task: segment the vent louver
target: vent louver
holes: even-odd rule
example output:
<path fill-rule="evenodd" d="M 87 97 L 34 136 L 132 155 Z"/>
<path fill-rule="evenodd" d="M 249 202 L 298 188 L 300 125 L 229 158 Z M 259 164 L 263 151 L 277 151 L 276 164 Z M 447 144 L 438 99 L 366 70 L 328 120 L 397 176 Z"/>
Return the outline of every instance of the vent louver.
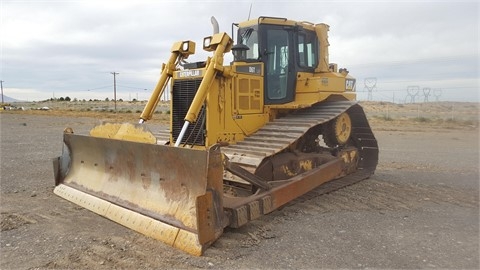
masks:
<path fill-rule="evenodd" d="M 175 143 L 184 124 L 184 119 L 188 111 L 202 80 L 200 78 L 195 80 L 178 80 L 174 82 L 172 94 L 172 101 L 173 105 L 172 112 L 172 134 Z M 184 144 L 205 145 L 205 107 L 203 105 L 196 123 L 190 124 L 181 143 Z"/>

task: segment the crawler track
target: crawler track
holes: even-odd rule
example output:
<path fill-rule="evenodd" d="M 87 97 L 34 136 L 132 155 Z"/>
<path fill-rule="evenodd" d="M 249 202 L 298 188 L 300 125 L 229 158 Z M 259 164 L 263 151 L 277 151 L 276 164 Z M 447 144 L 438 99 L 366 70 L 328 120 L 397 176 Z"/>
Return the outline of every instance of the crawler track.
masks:
<path fill-rule="evenodd" d="M 373 173 L 378 162 L 378 145 L 369 125 L 362 107 L 351 101 L 337 101 L 320 103 L 308 108 L 300 110 L 282 118 L 277 119 L 267 124 L 251 136 L 239 143 L 222 148 L 222 152 L 226 154 L 230 160 L 252 172 L 261 164 L 264 159 L 288 148 L 311 129 L 317 126 L 324 124 L 333 119 L 347 110 L 352 120 L 352 137 L 354 145 L 359 149 L 360 155 L 359 169 L 357 174 L 345 178 L 345 183 L 351 182 L 350 178 L 362 178 L 359 180 L 366 178 Z"/>
<path fill-rule="evenodd" d="M 263 160 L 288 148 L 311 129 L 315 127 L 326 123 L 344 112 L 348 112 L 352 121 L 352 139 L 360 154 L 360 159 L 357 172 L 342 178 L 323 185 L 317 189 L 315 193 L 322 194 L 330 192 L 357 182 L 369 177 L 374 172 L 378 162 L 378 145 L 369 125 L 362 107 L 353 101 L 336 101 L 334 102 L 324 102 L 295 112 L 285 117 L 277 119 L 267 124 L 251 136 L 236 144 L 222 147 L 222 152 L 228 156 L 231 161 L 253 173 Z M 159 142 L 163 144 L 168 141 L 169 135 L 168 131 L 163 131 L 155 134 L 158 138 Z M 226 172 L 225 178 L 229 180 L 243 183 L 247 183 L 241 179 Z"/>

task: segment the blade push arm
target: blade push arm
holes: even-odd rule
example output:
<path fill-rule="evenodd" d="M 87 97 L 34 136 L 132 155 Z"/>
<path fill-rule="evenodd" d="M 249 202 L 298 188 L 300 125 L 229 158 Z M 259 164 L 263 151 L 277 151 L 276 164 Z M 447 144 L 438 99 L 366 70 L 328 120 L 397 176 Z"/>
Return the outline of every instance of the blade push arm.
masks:
<path fill-rule="evenodd" d="M 139 123 L 142 123 L 146 121 L 151 119 L 153 114 L 169 80 L 176 68 L 176 64 L 179 57 L 185 59 L 191 54 L 195 54 L 195 43 L 191 41 L 181 41 L 176 43 L 172 46 L 170 58 L 167 63 L 164 67 L 158 82 L 142 113 L 140 117 Z"/>

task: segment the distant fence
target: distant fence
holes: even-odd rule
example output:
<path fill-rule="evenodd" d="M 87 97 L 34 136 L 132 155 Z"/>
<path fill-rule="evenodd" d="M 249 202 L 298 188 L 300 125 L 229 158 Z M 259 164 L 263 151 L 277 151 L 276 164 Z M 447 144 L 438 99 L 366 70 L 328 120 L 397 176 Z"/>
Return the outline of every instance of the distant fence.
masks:
<path fill-rule="evenodd" d="M 388 102 L 366 101 L 359 102 L 364 108 L 368 117 L 379 117 L 389 119 L 409 119 L 424 118 L 428 120 L 463 121 L 471 121 L 478 124 L 480 118 L 479 115 L 480 104 L 467 102 L 435 102 L 419 103 L 399 104 Z M 12 109 L 23 109 L 27 110 L 34 109 L 65 110 L 110 112 L 114 111 L 115 105 L 113 101 L 51 101 L 47 102 L 19 102 L 11 103 Z M 117 112 L 140 113 L 143 111 L 146 101 L 138 101 L 134 102 L 128 101 L 117 101 Z M 170 112 L 169 102 L 161 102 L 156 110 L 158 113 Z"/>
<path fill-rule="evenodd" d="M 398 104 L 386 102 L 361 102 L 360 104 L 364 107 L 368 116 L 372 116 L 393 119 L 408 119 L 423 118 L 431 120 L 460 121 L 470 121 L 478 123 L 479 119 L 479 109 L 480 107 L 478 103 L 458 102 L 436 102 L 407 104 Z"/>
<path fill-rule="evenodd" d="M 44 102 L 19 102 L 11 103 L 10 106 L 14 109 L 18 109 L 23 108 L 24 110 L 39 109 L 69 111 L 85 111 L 108 112 L 114 112 L 116 107 L 117 112 L 121 112 L 136 113 L 140 114 L 143 110 L 146 104 L 146 101 L 117 101 L 115 106 L 115 101 L 48 101 Z M 160 102 L 157 107 L 156 111 L 162 112 L 169 111 L 169 103 L 165 102 Z"/>

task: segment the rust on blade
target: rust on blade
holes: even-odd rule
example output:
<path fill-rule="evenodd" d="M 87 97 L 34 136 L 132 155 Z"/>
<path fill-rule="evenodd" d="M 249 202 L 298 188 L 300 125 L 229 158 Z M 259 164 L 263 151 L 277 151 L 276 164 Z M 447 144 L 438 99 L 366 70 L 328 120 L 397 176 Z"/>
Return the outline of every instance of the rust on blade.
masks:
<path fill-rule="evenodd" d="M 201 150 L 187 149 L 79 135 L 64 134 L 64 155 L 54 162 L 57 172 L 56 178 L 59 185 L 55 189 L 56 194 L 125 226 L 157 239 L 195 255 L 201 255 L 204 246 L 213 242 L 223 229 L 224 223 L 217 215 L 223 207 L 218 199 L 221 193 L 222 179 L 221 154 L 219 149 Z M 206 216 L 205 211 L 212 214 Z"/>
<path fill-rule="evenodd" d="M 65 185 L 61 184 L 55 188 L 54 193 L 78 205 L 88 209 L 94 212 L 120 224 L 126 227 L 163 242 L 168 245 L 179 248 L 193 255 L 200 256 L 204 250 L 204 246 L 199 242 L 197 234 L 189 231 L 184 230 L 142 214 L 122 207 Z"/>

